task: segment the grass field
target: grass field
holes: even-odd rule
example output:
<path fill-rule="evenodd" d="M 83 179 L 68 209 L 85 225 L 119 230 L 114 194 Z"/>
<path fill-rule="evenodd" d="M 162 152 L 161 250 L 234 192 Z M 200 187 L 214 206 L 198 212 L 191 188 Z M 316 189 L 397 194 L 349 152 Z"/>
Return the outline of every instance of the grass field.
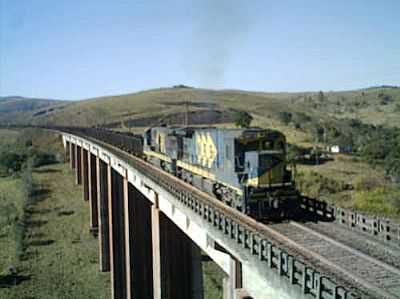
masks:
<path fill-rule="evenodd" d="M 25 258 L 16 265 L 12 258 L 15 250 L 11 231 L 2 228 L 0 242 L 0 257 L 1 273 L 6 276 L 9 266 L 18 267 L 18 275 L 26 279 L 16 286 L 11 285 L 7 288 L 0 288 L 0 298 L 108 298 L 110 285 L 109 278 L 109 273 L 99 273 L 98 268 L 98 242 L 89 232 L 89 218 L 88 203 L 82 200 L 82 189 L 74 185 L 73 178 L 66 164 L 56 164 L 35 169 L 33 176 L 38 187 L 35 205 L 29 209 L 29 224 L 25 239 L 26 249 Z M 14 198 L 6 197 L 12 201 L 18 203 L 18 179 L 3 178 L 0 182 L 0 191 L 9 194 L 15 194 Z"/>
<path fill-rule="evenodd" d="M 0 129 L 0 147 L 1 147 L 13 144 L 17 139 L 19 135 L 19 131 L 15 130 L 4 129 Z"/>

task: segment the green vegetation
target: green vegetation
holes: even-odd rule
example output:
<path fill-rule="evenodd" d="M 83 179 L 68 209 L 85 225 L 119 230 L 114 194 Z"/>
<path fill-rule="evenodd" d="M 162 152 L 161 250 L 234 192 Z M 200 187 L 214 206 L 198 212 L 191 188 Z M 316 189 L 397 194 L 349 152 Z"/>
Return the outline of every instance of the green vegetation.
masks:
<path fill-rule="evenodd" d="M 321 198 L 326 197 L 331 194 L 337 193 L 348 189 L 349 187 L 342 181 L 340 181 L 326 177 L 314 171 L 308 171 L 306 172 L 298 172 L 296 176 L 296 181 L 298 188 L 309 196 L 313 198 Z"/>
<path fill-rule="evenodd" d="M 38 140 L 36 138 L 40 135 L 39 130 L 23 130 L 13 142 L 0 145 L 0 176 L 6 176 L 16 174 L 31 163 L 32 167 L 39 167 L 39 166 L 57 162 L 58 160 L 55 154 Z M 34 144 L 32 140 L 36 140 Z M 57 156 L 61 158 L 61 155 Z"/>
<path fill-rule="evenodd" d="M 249 128 L 253 119 L 253 118 L 249 113 L 242 111 L 238 111 L 240 112 L 236 112 L 235 119 L 235 124 L 237 127 L 244 128 Z"/>
<path fill-rule="evenodd" d="M 222 286 L 223 284 L 223 280 L 225 276 L 223 272 L 215 262 L 211 261 L 205 261 L 202 263 L 203 269 L 203 275 L 204 295 L 204 299 L 223 299 L 223 290 Z"/>
<path fill-rule="evenodd" d="M 82 199 L 82 189 L 74 185 L 74 180 L 66 164 L 54 163 L 54 159 L 42 154 L 48 152 L 50 147 L 60 147 L 51 142 L 59 139 L 52 134 L 32 131 L 30 132 L 22 131 L 7 142 L 0 146 L 2 150 L 10 151 L 14 148 L 23 150 L 27 156 L 20 170 L 0 179 L 0 298 L 109 298 L 109 274 L 98 272 L 98 241 L 90 234 L 88 229 L 89 217 L 87 205 Z M 38 139 L 42 139 L 45 145 L 37 146 Z M 29 142 L 25 142 L 28 137 L 35 137 Z"/>

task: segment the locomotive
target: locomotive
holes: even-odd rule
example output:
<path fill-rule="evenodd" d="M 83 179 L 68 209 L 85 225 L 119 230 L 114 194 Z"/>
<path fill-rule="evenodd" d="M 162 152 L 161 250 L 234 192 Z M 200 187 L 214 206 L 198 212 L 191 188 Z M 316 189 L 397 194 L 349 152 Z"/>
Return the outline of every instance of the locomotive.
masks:
<path fill-rule="evenodd" d="M 209 127 L 170 127 L 163 126 L 150 128 L 143 134 L 143 156 L 149 162 L 191 184 L 197 188 L 210 194 L 227 204 L 257 219 L 270 219 L 288 217 L 298 211 L 298 195 L 291 173 L 287 168 L 286 155 L 286 137 L 280 132 L 275 130 L 255 128 L 241 129 L 233 129 Z"/>

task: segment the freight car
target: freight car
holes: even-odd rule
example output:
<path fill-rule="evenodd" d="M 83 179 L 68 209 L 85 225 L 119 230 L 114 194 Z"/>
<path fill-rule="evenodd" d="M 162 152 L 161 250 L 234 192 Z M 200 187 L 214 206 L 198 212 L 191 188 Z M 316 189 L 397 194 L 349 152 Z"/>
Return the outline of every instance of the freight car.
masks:
<path fill-rule="evenodd" d="M 255 128 L 249 129 L 226 129 L 210 127 L 205 128 L 185 127 L 155 127 L 147 129 L 143 137 L 143 153 L 146 160 L 202 190 L 211 194 L 227 204 L 258 219 L 270 219 L 287 217 L 298 211 L 298 199 L 299 195 L 296 189 L 286 162 L 286 140 L 284 135 L 278 131 Z"/>

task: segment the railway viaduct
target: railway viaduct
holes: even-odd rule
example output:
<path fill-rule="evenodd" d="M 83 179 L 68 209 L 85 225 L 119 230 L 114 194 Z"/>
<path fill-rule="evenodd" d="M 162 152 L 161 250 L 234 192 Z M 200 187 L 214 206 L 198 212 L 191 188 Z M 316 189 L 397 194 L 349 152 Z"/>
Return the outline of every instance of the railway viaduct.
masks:
<path fill-rule="evenodd" d="M 372 258 L 364 253 L 372 270 L 359 269 L 354 272 L 339 267 L 318 251 L 323 241 L 330 238 L 301 228 L 301 224 L 285 224 L 276 228 L 263 225 L 216 200 L 174 177 L 111 145 L 84 135 L 70 132 L 60 132 L 66 152 L 67 159 L 76 176 L 76 184 L 83 184 L 83 199 L 88 202 L 90 214 L 90 230 L 98 236 L 99 248 L 99 270 L 111 274 L 111 298 L 203 299 L 202 256 L 207 255 L 224 271 L 223 289 L 224 299 L 289 299 L 304 298 L 335 299 L 370 298 L 400 298 L 400 271 L 396 272 L 396 267 L 382 267 L 394 275 L 387 278 L 393 283 L 389 286 L 378 286 L 357 272 L 378 271 Z M 311 247 L 300 246 L 305 235 L 312 235 L 317 239 Z M 321 209 L 315 205 L 311 209 L 325 213 L 326 207 Z M 346 222 L 349 218 L 340 212 L 342 222 Z M 342 251 L 347 245 L 339 244 Z M 298 234 L 290 235 L 294 230 Z"/>

